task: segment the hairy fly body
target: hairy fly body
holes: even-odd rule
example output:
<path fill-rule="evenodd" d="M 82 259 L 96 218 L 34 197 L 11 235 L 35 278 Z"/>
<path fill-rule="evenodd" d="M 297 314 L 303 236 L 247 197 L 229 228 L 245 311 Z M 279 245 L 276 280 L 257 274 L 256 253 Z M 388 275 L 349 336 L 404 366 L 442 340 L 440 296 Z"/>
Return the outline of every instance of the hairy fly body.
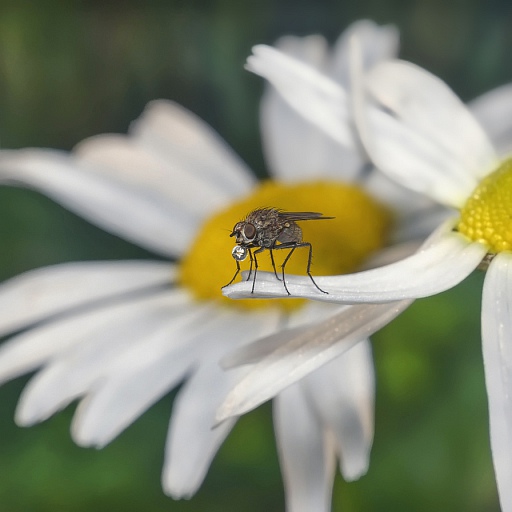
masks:
<path fill-rule="evenodd" d="M 290 295 L 285 279 L 285 268 L 286 264 L 295 250 L 300 247 L 308 247 L 309 251 L 307 267 L 307 273 L 316 288 L 323 293 L 327 293 L 317 285 L 310 271 L 312 259 L 312 244 L 302 240 L 302 231 L 297 222 L 311 220 L 319 220 L 334 219 L 317 212 L 288 212 L 273 208 L 262 208 L 251 211 L 244 220 L 236 223 L 230 236 L 235 237 L 237 245 L 232 249 L 232 255 L 236 262 L 237 268 L 233 277 L 226 287 L 233 282 L 240 271 L 240 261 L 244 261 L 249 254 L 250 260 L 250 269 L 247 281 L 251 278 L 254 262 L 254 272 L 252 288 L 252 294 L 254 290 L 258 266 L 257 255 L 268 248 L 275 276 L 278 280 L 282 280 L 286 292 Z M 273 250 L 290 249 L 281 266 L 282 279 L 278 276 L 274 260 Z"/>

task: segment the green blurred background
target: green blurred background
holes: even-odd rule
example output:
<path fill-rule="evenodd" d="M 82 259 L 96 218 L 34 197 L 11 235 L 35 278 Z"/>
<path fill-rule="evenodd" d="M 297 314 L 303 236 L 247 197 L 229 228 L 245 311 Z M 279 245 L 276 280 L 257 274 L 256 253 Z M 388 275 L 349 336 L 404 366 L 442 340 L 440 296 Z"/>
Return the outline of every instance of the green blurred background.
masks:
<path fill-rule="evenodd" d="M 2 147 L 45 146 L 69 149 L 84 137 L 103 132 L 125 132 L 130 121 L 139 115 L 147 101 L 159 97 L 175 99 L 207 120 L 261 176 L 265 173 L 258 134 L 258 104 L 263 81 L 243 70 L 244 60 L 255 43 L 272 43 L 279 35 L 321 33 L 331 41 L 352 21 L 365 16 L 381 23 L 395 23 L 401 30 L 402 56 L 423 65 L 446 80 L 466 101 L 496 85 L 512 80 L 512 11 L 508 1 L 361 0 L 357 2 L 201 0 L 127 2 L 45 0 L 36 3 L 0 0 L 0 143 Z M 348 484 L 336 477 L 333 511 L 498 511 L 488 436 L 487 409 L 480 349 L 479 315 L 482 275 L 474 275 L 456 289 L 434 298 L 418 301 L 404 315 L 373 338 L 377 375 L 376 435 L 369 474 L 357 482 Z M 0 511 L 173 511 L 283 511 L 283 494 L 268 405 L 242 418 L 216 458 L 203 487 L 192 500 L 176 502 L 164 496 L 159 485 L 165 435 L 173 397 L 165 397 L 108 447 L 99 452 L 75 447 L 68 432 L 73 406 L 43 424 L 27 429 L 16 428 L 11 417 L 26 377 L 0 387 Z M 0 188 L 0 278 L 4 279 L 31 268 L 71 260 L 150 257 L 147 253 L 90 225 L 37 194 L 24 190 Z"/>

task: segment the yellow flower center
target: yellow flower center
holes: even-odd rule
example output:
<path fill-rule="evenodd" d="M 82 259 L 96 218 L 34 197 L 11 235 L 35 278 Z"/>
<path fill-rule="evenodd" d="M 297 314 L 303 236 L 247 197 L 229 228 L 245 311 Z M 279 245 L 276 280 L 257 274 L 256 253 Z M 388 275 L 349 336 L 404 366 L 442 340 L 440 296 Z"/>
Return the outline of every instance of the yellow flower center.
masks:
<path fill-rule="evenodd" d="M 489 248 L 489 253 L 496 253 L 507 250 L 512 250 L 512 158 L 504 162 L 498 169 L 484 178 L 475 190 L 462 209 L 459 222 L 457 230 L 472 240 L 486 244 Z"/>
<path fill-rule="evenodd" d="M 314 220 L 298 222 L 303 231 L 303 240 L 312 243 L 313 255 L 311 270 L 313 276 L 347 273 L 355 270 L 374 252 L 384 246 L 391 221 L 391 215 L 387 210 L 355 185 L 323 181 L 295 184 L 287 184 L 268 181 L 257 187 L 251 195 L 235 203 L 207 220 L 199 231 L 195 240 L 180 267 L 180 283 L 191 291 L 197 299 L 222 301 L 232 307 L 252 308 L 261 307 L 280 307 L 289 310 L 302 302 L 298 299 L 270 300 L 229 300 L 222 295 L 221 288 L 231 280 L 236 270 L 236 262 L 230 253 L 237 242 L 230 235 L 235 224 L 253 210 L 262 207 L 273 207 L 288 211 L 312 211 L 336 218 L 331 220 Z M 308 251 L 306 247 L 296 249 L 286 266 L 286 274 L 306 275 Z M 273 271 L 268 250 L 258 256 L 259 271 Z M 288 250 L 273 251 L 278 274 Z M 242 270 L 249 269 L 250 262 L 249 257 L 241 263 Z"/>

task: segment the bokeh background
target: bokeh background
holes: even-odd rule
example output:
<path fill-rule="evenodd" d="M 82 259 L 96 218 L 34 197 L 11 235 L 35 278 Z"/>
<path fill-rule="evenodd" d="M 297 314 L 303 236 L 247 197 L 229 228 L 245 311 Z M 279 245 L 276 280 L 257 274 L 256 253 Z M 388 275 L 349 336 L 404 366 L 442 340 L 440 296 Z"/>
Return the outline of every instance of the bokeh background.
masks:
<path fill-rule="evenodd" d="M 68 149 L 87 136 L 107 132 L 123 132 L 151 98 L 172 98 L 210 122 L 260 176 L 265 176 L 258 129 L 258 105 L 263 81 L 242 69 L 253 44 L 273 42 L 279 35 L 322 33 L 332 42 L 350 22 L 363 17 L 397 25 L 401 32 L 402 56 L 430 69 L 450 84 L 465 101 L 512 79 L 512 9 L 508 0 L 477 0 L 450 2 L 442 0 L 360 0 L 356 2 L 305 0 L 184 0 L 135 2 L 43 0 L 37 3 L 0 0 L 0 145 L 4 148 L 44 146 Z M 490 455 L 486 403 L 480 347 L 479 307 L 482 276 L 476 273 L 454 290 L 416 303 L 407 312 L 373 338 L 377 375 L 376 433 L 369 474 L 349 485 L 337 476 L 332 510 L 350 512 L 402 510 L 499 511 Z M 43 511 L 262 511 L 283 511 L 283 491 L 273 438 L 270 406 L 264 406 L 241 419 L 216 458 L 203 487 L 192 500 L 176 502 L 164 496 L 159 483 L 165 436 L 173 395 L 165 397 L 109 446 L 100 451 L 77 448 L 70 439 L 69 427 L 74 405 L 40 425 L 25 430 L 14 425 L 13 411 L 26 377 L 0 387 L 0 511 Z M 94 227 L 34 192 L 0 187 L 0 279 L 5 279 L 32 268 L 64 261 L 150 257 L 148 253 Z"/>

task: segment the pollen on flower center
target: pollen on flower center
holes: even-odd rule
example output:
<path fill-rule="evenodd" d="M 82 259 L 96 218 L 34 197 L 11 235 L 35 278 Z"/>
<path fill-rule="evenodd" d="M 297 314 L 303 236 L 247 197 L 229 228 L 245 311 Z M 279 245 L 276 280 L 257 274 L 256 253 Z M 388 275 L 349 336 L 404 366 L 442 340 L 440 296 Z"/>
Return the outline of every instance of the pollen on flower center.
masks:
<path fill-rule="evenodd" d="M 462 209 L 457 230 L 472 240 L 486 244 L 489 248 L 489 253 L 496 253 L 507 250 L 512 250 L 512 158 L 502 164 L 498 169 L 484 178 L 475 190 Z"/>
<path fill-rule="evenodd" d="M 250 195 L 214 215 L 203 224 L 180 267 L 180 283 L 189 289 L 197 299 L 221 301 L 231 307 L 253 308 L 258 307 L 278 307 L 289 309 L 300 303 L 299 299 L 271 300 L 248 300 L 232 301 L 222 295 L 221 288 L 230 281 L 236 270 L 236 263 L 231 254 L 236 241 L 229 236 L 234 225 L 255 208 L 272 207 L 288 211 L 314 211 L 336 218 L 331 220 L 298 222 L 303 232 L 303 240 L 312 243 L 313 259 L 311 270 L 313 276 L 347 273 L 355 270 L 374 252 L 384 246 L 391 221 L 390 213 L 357 186 L 335 182 L 319 181 L 307 183 L 289 184 L 268 181 L 263 183 Z M 286 275 L 295 274 L 306 275 L 308 249 L 298 247 L 286 265 Z M 269 250 L 258 254 L 259 271 L 272 271 Z M 288 250 L 277 251 L 273 253 L 278 273 Z M 242 270 L 249 270 L 249 257 L 241 264 Z"/>

